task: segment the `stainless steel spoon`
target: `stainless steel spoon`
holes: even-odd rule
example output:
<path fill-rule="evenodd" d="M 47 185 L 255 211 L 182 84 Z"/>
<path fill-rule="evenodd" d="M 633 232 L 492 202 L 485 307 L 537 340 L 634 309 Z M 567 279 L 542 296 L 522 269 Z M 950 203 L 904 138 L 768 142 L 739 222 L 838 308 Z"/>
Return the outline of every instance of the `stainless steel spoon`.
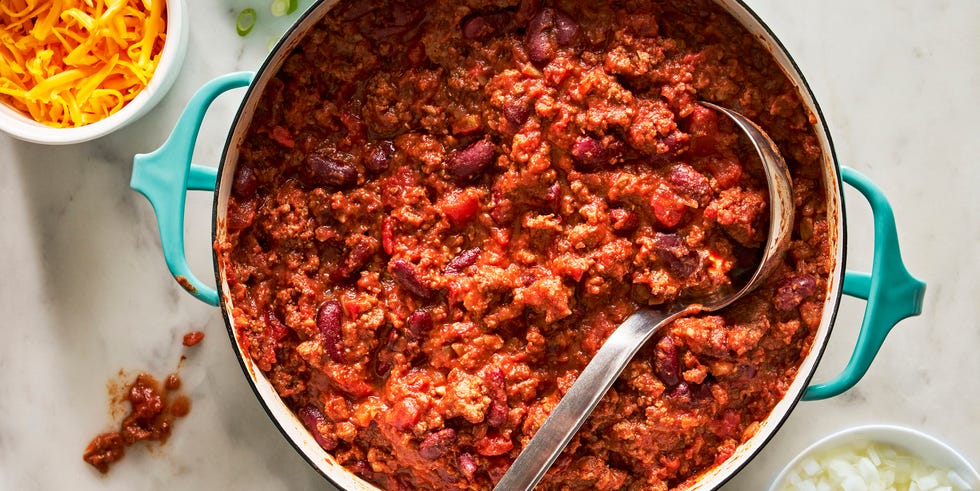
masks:
<path fill-rule="evenodd" d="M 770 198 L 770 222 L 768 235 L 758 267 L 744 284 L 697 300 L 675 304 L 663 310 L 647 308 L 641 309 L 626 319 L 608 338 L 496 486 L 494 491 L 530 490 L 538 483 L 636 353 L 657 331 L 679 317 L 701 312 L 713 311 L 726 307 L 755 288 L 778 265 L 789 242 L 793 224 L 794 204 L 791 179 L 786 165 L 776 146 L 764 131 L 739 113 L 710 103 L 701 104 L 728 116 L 750 139 L 758 153 L 765 171 Z"/>

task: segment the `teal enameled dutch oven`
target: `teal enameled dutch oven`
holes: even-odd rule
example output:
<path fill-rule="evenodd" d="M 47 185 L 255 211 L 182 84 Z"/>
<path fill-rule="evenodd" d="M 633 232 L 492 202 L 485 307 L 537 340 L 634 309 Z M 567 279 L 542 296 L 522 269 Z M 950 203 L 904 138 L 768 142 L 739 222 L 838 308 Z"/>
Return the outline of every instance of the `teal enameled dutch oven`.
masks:
<path fill-rule="evenodd" d="M 823 168 L 834 265 L 821 322 L 812 347 L 787 392 L 752 438 L 740 445 L 732 457 L 704 474 L 693 489 L 716 489 L 742 468 L 770 439 L 799 400 L 815 400 L 835 396 L 855 385 L 865 374 L 890 330 L 902 319 L 921 313 L 925 284 L 910 275 L 902 261 L 893 211 L 880 189 L 858 172 L 838 165 L 827 125 L 798 67 L 765 24 L 739 0 L 718 1 L 771 51 L 786 73 L 800 89 L 801 99 L 816 119 L 815 128 L 824 156 Z M 191 190 L 214 192 L 212 239 L 224 239 L 227 204 L 238 156 L 238 149 L 251 122 L 256 105 L 269 79 L 277 72 L 290 51 L 334 3 L 327 0 L 312 7 L 283 38 L 257 73 L 232 73 L 209 82 L 192 97 L 168 140 L 155 152 L 135 156 L 131 186 L 149 200 L 156 212 L 165 260 L 177 282 L 196 298 L 212 305 L 221 306 L 228 329 L 244 371 L 258 397 L 278 428 L 315 469 L 343 489 L 376 489 L 339 465 L 318 445 L 239 344 L 231 315 L 232 305 L 223 272 L 214 256 L 216 290 L 200 280 L 188 268 L 184 250 L 183 228 L 186 191 Z M 809 384 L 829 338 L 842 294 L 864 299 L 867 303 L 855 349 L 843 373 L 827 383 Z M 218 168 L 190 164 L 197 133 L 207 109 L 219 94 L 241 86 L 249 88 L 232 124 Z M 874 261 L 870 273 L 844 270 L 846 237 L 843 183 L 850 185 L 869 201 L 874 217 Z"/>

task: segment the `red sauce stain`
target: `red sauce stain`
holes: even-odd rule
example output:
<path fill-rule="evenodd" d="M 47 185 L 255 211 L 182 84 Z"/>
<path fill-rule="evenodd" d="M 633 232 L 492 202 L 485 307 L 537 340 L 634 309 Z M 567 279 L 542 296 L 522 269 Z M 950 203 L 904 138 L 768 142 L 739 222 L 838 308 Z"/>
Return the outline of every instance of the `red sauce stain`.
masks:
<path fill-rule="evenodd" d="M 186 277 L 179 275 L 175 277 L 176 281 L 186 290 L 192 294 L 197 292 L 197 290 L 190 282 Z"/>
<path fill-rule="evenodd" d="M 123 420 L 118 430 L 104 433 L 97 436 L 90 442 L 83 454 L 83 459 L 102 473 L 107 473 L 111 464 L 123 458 L 126 448 L 140 441 L 165 443 L 171 434 L 175 418 L 186 416 L 190 409 L 190 401 L 185 395 L 171 396 L 171 390 L 180 387 L 179 377 L 175 373 L 168 376 L 164 385 L 148 374 L 141 373 L 129 384 L 125 399 L 130 403 L 130 410 Z"/>

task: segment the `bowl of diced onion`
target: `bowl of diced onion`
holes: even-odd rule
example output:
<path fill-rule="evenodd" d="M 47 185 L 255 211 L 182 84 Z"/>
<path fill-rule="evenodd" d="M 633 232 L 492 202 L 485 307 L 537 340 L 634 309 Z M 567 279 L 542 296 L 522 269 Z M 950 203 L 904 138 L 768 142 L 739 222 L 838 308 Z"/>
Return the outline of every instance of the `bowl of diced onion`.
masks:
<path fill-rule="evenodd" d="M 870 425 L 853 428 L 836 433 L 816 442 L 801 453 L 783 469 L 773 482 L 770 491 L 951 491 L 980 491 L 980 476 L 967 460 L 949 446 L 930 436 L 915 430 L 892 425 Z"/>
<path fill-rule="evenodd" d="M 92 140 L 124 127 L 149 112 L 163 97 L 177 78 L 189 41 L 184 0 L 97 0 L 68 3 L 51 0 L 2 0 L 5 8 L 0 9 L 0 129 L 21 140 L 46 144 L 70 144 Z"/>

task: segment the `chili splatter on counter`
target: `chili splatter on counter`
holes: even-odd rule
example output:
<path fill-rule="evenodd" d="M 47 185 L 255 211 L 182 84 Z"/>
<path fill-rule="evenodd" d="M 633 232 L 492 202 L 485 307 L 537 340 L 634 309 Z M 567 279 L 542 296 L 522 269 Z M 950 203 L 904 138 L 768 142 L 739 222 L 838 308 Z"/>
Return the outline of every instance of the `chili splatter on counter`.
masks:
<path fill-rule="evenodd" d="M 186 347 L 191 347 L 196 345 L 202 341 L 205 336 L 203 332 L 199 331 L 195 331 L 187 333 L 183 337 L 182 344 Z"/>
<path fill-rule="evenodd" d="M 83 454 L 83 459 L 104 474 L 108 473 L 110 465 L 124 457 L 126 448 L 140 441 L 165 443 L 171 434 L 174 420 L 188 415 L 191 408 L 191 401 L 186 395 L 178 393 L 182 385 L 179 373 L 180 368 L 186 357 L 182 355 L 176 371 L 167 376 L 162 384 L 151 375 L 141 372 L 121 390 L 114 382 L 109 384 L 114 418 L 124 411 L 116 405 L 129 404 L 129 412 L 122 420 L 119 430 L 103 433 L 95 437 L 87 446 Z M 200 331 L 191 331 L 184 335 L 182 344 L 186 347 L 195 346 L 203 340 L 205 334 Z M 119 378 L 125 377 L 125 373 L 120 369 Z"/>
<path fill-rule="evenodd" d="M 306 36 L 266 87 L 240 151 L 227 212 L 227 235 L 214 244 L 232 297 L 229 309 L 239 343 L 325 450 L 355 474 L 385 489 L 489 489 L 499 479 L 613 329 L 636 309 L 724 288 L 743 270 L 752 269 L 768 225 L 768 197 L 762 171 L 730 122 L 696 103 L 707 99 L 747 115 L 772 135 L 791 168 L 796 198 L 796 226 L 785 262 L 760 289 L 723 312 L 677 320 L 634 359 L 540 484 L 541 489 L 684 489 L 751 437 L 793 380 L 819 324 L 831 266 L 820 147 L 797 90 L 758 41 L 710 0 L 595 2 L 516 0 L 342 1 Z"/>
<path fill-rule="evenodd" d="M 89 443 L 83 454 L 83 459 L 104 474 L 108 472 L 111 464 L 123 458 L 126 448 L 140 441 L 153 441 L 164 443 L 170 436 L 175 418 L 186 416 L 190 410 L 190 400 L 184 395 L 172 395 L 172 392 L 178 390 L 181 383 L 179 377 L 176 373 L 169 375 L 163 385 L 150 375 L 141 372 L 128 387 L 125 398 L 131 408 L 129 413 L 123 420 L 118 431 L 112 431 L 98 435 Z"/>

